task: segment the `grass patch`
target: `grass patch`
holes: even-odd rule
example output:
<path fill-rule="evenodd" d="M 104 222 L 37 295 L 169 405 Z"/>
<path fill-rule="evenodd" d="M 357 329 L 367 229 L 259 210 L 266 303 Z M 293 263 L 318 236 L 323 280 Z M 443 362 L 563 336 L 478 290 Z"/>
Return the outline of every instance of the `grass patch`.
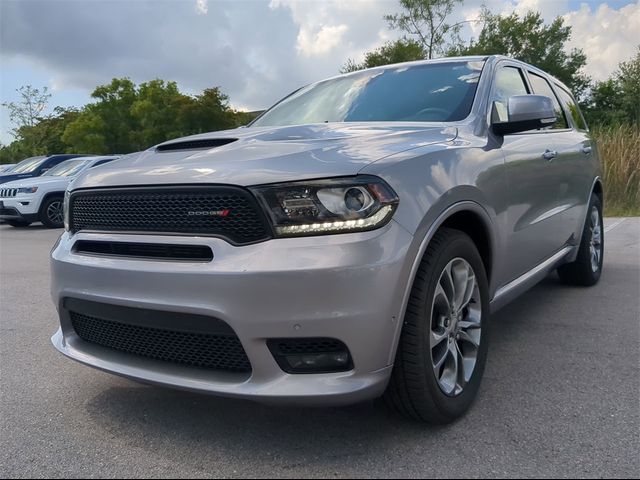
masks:
<path fill-rule="evenodd" d="M 640 216 L 640 126 L 626 125 L 599 127 L 593 129 L 592 134 L 597 143 L 602 163 L 605 188 L 605 216 Z"/>

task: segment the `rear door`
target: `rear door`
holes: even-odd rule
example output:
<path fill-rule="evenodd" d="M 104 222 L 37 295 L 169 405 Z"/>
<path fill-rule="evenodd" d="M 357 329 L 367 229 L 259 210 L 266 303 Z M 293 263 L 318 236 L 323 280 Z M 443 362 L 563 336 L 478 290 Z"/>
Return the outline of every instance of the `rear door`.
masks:
<path fill-rule="evenodd" d="M 531 269 L 558 251 L 564 243 L 562 220 L 559 213 L 562 209 L 558 203 L 558 191 L 561 166 L 555 159 L 562 149 L 562 132 L 567 130 L 566 120 L 556 99 L 559 121 L 552 129 L 532 131 L 505 135 L 502 140 L 501 149 L 505 156 L 509 200 L 507 216 L 508 263 L 507 274 L 511 281 Z M 510 96 L 534 93 L 523 69 L 516 63 L 506 61 L 501 63 L 497 71 L 492 90 L 492 100 L 494 104 L 493 116 L 502 121 L 507 121 L 507 101 Z"/>
<path fill-rule="evenodd" d="M 595 146 L 592 142 L 588 132 L 586 123 L 572 94 L 559 84 L 553 84 L 573 130 L 567 142 L 568 154 L 562 158 L 563 166 L 563 178 L 559 193 L 560 198 L 559 203 L 569 206 L 563 213 L 567 227 L 573 227 L 574 232 L 580 230 L 586 215 L 585 203 L 589 197 L 593 184 L 593 164 L 596 160 Z"/>

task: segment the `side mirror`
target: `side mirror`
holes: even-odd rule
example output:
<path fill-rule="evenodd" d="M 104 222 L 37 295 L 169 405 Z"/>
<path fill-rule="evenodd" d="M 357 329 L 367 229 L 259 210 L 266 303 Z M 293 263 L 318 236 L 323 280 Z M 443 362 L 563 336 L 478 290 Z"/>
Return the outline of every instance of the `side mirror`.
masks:
<path fill-rule="evenodd" d="M 501 135 L 516 133 L 544 128 L 552 125 L 557 122 L 556 114 L 553 102 L 549 97 L 541 95 L 517 95 L 509 97 L 506 115 L 506 122 L 504 113 L 500 115 L 500 108 L 505 109 L 502 105 L 494 101 L 492 113 L 492 127 L 495 133 Z"/>
<path fill-rule="evenodd" d="M 51 169 L 49 168 L 51 167 L 46 167 L 42 169 L 40 173 L 42 175 Z"/>

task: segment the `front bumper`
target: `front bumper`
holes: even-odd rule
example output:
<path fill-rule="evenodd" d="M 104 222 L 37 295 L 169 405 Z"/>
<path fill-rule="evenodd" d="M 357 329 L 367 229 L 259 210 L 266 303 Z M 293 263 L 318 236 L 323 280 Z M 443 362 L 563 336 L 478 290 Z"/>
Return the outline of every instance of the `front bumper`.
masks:
<path fill-rule="evenodd" d="M 214 253 L 213 261 L 206 263 L 157 261 L 81 255 L 73 252 L 72 247 L 77 240 L 97 240 L 149 242 L 151 237 L 144 235 L 94 234 L 81 232 L 73 236 L 65 233 L 52 253 L 52 295 L 61 317 L 61 327 L 52 338 L 53 345 L 66 356 L 96 368 L 144 382 L 230 397 L 246 398 L 268 403 L 307 405 L 337 405 L 354 403 L 379 396 L 384 392 L 391 372 L 403 296 L 412 262 L 407 259 L 413 237 L 393 221 L 377 231 L 317 237 L 279 239 L 237 248 L 218 238 L 152 236 L 154 242 L 210 246 Z M 66 297 L 120 306 L 209 316 L 229 324 L 240 341 L 253 368 L 249 375 L 190 368 L 125 354 L 83 341 L 73 330 L 64 306 Z M 316 336 L 341 340 L 350 350 L 354 368 L 347 372 L 323 374 L 287 374 L 278 365 L 267 345 L 267 340 L 275 338 L 312 338 Z"/>
<path fill-rule="evenodd" d="M 37 201 L 31 197 L 19 197 L 5 198 L 0 198 L 0 220 L 14 220 L 30 222 L 38 221 Z"/>

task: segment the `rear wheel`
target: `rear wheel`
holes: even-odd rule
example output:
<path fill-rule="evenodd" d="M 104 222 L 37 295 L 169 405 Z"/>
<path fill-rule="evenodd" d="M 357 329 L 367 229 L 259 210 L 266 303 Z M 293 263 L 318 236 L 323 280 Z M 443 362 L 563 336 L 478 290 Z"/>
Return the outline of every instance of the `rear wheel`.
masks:
<path fill-rule="evenodd" d="M 600 199 L 597 195 L 593 195 L 589 207 L 576 260 L 571 263 L 563 265 L 558 268 L 558 273 L 561 280 L 567 284 L 583 286 L 591 286 L 596 284 L 599 280 L 602 272 L 604 252 L 604 229 L 602 213 L 602 203 Z"/>
<path fill-rule="evenodd" d="M 39 217 L 40 221 L 48 228 L 62 228 L 64 224 L 63 203 L 63 196 L 56 196 L 54 197 L 50 197 L 46 199 L 41 207 Z"/>
<path fill-rule="evenodd" d="M 8 223 L 10 226 L 18 228 L 23 227 L 28 227 L 31 223 L 31 222 L 16 220 L 7 220 L 6 223 Z"/>
<path fill-rule="evenodd" d="M 391 380 L 385 396 L 386 403 L 405 416 L 431 423 L 441 424 L 451 422 L 465 413 L 471 405 L 478 391 L 487 356 L 489 304 L 488 285 L 482 260 L 472 240 L 462 232 L 450 229 L 442 229 L 436 233 L 423 258 L 413 285 L 405 318 Z"/>

